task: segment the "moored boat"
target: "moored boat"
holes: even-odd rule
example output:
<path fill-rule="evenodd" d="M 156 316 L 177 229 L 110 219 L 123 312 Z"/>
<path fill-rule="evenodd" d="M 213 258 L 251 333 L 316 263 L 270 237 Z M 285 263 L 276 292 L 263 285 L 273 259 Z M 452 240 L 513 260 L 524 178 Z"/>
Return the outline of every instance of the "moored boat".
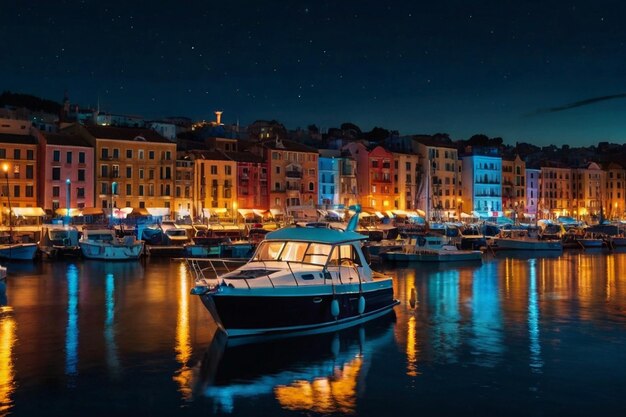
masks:
<path fill-rule="evenodd" d="M 384 252 L 380 255 L 383 260 L 394 262 L 450 262 L 473 261 L 482 261 L 482 253 L 480 250 L 460 249 L 456 245 L 448 244 L 443 236 L 435 235 L 424 235 L 412 238 L 399 250 L 392 250 Z"/>
<path fill-rule="evenodd" d="M 31 261 L 35 259 L 37 255 L 38 247 L 36 243 L 8 243 L 4 244 L 0 244 L 0 259 L 12 260 L 25 261 Z"/>
<path fill-rule="evenodd" d="M 555 239 L 541 240 L 522 236 L 520 237 L 496 237 L 492 240 L 492 244 L 488 247 L 492 250 L 509 250 L 532 251 L 563 251 L 563 241 Z"/>
<path fill-rule="evenodd" d="M 90 229 L 84 228 L 78 243 L 82 253 L 83 257 L 90 259 L 109 260 L 136 260 L 143 254 L 144 244 L 143 240 L 138 240 L 133 236 L 125 236 L 122 238 L 118 238 L 113 229 Z"/>
<path fill-rule="evenodd" d="M 215 271 L 211 260 L 188 260 L 196 275 L 196 286 L 192 290 L 192 294 L 198 295 L 217 323 L 232 337 L 256 335 L 296 334 L 324 332 L 352 326 L 388 313 L 400 302 L 393 297 L 393 279 L 371 269 L 362 250 L 362 244 L 367 237 L 354 231 L 359 215 L 355 215 L 345 231 L 322 228 L 310 228 L 288 227 L 267 234 L 265 240 L 260 243 L 251 259 L 244 265 L 234 270 L 215 277 L 206 277 L 204 271 Z M 198 265 L 202 261 L 210 263 L 208 267 L 202 268 Z"/>

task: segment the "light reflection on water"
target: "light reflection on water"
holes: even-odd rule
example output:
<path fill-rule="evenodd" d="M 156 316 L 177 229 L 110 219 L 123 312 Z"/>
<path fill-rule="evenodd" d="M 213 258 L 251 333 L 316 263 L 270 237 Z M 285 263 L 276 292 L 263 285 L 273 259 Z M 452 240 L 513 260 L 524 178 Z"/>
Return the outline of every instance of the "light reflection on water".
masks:
<path fill-rule="evenodd" d="M 0 414 L 40 415 L 49 408 L 61 414 L 70 401 L 74 412 L 87 413 L 98 406 L 114 413 L 131 406 L 143 412 L 175 414 L 181 407 L 194 415 L 250 415 L 255 413 L 325 415 L 329 414 L 380 415 L 388 413 L 406 415 L 419 399 L 421 408 L 458 413 L 469 408 L 477 412 L 514 410 L 551 413 L 558 403 L 568 411 L 592 412 L 601 409 L 626 409 L 626 400 L 619 396 L 607 398 L 606 391 L 626 385 L 626 253 L 573 252 L 547 259 L 521 253 L 513 257 L 486 257 L 483 265 L 415 265 L 381 268 L 396 275 L 394 291 L 401 302 L 393 315 L 338 333 L 241 346 L 229 345 L 227 340 L 215 335 L 215 325 L 198 299 L 190 295 L 191 277 L 182 263 L 166 260 L 141 263 L 60 262 L 10 269 L 6 293 L 8 306 L 0 307 Z M 393 394 L 393 403 L 373 400 Z M 497 386 L 497 396 L 483 390 Z M 51 380 L 55 386 L 53 393 L 48 389 Z"/>

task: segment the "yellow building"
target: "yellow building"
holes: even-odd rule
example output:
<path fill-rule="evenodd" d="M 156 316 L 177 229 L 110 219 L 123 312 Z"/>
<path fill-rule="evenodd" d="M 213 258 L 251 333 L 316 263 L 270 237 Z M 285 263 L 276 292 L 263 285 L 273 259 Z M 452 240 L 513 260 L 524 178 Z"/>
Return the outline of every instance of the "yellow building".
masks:
<path fill-rule="evenodd" d="M 101 126 L 87 126 L 73 125 L 65 129 L 81 135 L 94 146 L 95 160 L 95 199 L 94 206 L 109 210 L 113 207 L 151 208 L 158 209 L 161 215 L 171 210 L 174 199 L 174 189 L 176 145 L 152 130 L 148 129 Z"/>
<path fill-rule="evenodd" d="M 541 167 L 540 188 L 539 192 L 540 198 L 538 204 L 538 218 L 555 218 L 559 216 L 568 216 L 575 214 L 576 208 L 572 201 L 575 193 L 572 192 L 572 169 L 555 163 L 546 163 Z"/>
<path fill-rule="evenodd" d="M 406 209 L 413 210 L 417 208 L 418 188 L 418 183 L 420 175 L 419 155 L 406 153 L 392 152 L 394 163 L 394 191 L 397 198 L 394 202 L 394 207 L 402 210 Z"/>
<path fill-rule="evenodd" d="M 605 205 L 607 209 L 604 214 L 608 217 L 614 219 L 619 219 L 623 218 L 625 211 L 625 197 L 624 193 L 626 185 L 625 181 L 626 177 L 626 172 L 622 166 L 616 163 L 610 163 L 606 168 L 606 201 Z"/>
<path fill-rule="evenodd" d="M 21 208 L 37 208 L 37 180 L 38 176 L 37 163 L 38 154 L 37 150 L 38 142 L 31 126 L 30 122 L 21 120 L 2 119 L 0 130 L 0 179 L 2 214 L 3 223 L 8 224 L 6 215 L 10 206 L 14 215 L 22 212 Z"/>
<path fill-rule="evenodd" d="M 227 218 L 231 220 L 235 218 L 237 210 L 237 162 L 230 158 L 225 153 L 218 151 L 192 151 L 187 154 L 193 161 L 193 189 L 192 193 L 193 209 L 193 216 L 211 219 L 218 218 L 222 219 Z"/>
<path fill-rule="evenodd" d="M 597 163 L 591 162 L 584 166 L 572 170 L 573 176 L 572 184 L 574 209 L 580 218 L 587 221 L 594 221 L 600 216 L 601 210 L 604 210 L 604 215 L 607 215 L 606 201 L 604 201 L 606 194 L 606 173 Z"/>

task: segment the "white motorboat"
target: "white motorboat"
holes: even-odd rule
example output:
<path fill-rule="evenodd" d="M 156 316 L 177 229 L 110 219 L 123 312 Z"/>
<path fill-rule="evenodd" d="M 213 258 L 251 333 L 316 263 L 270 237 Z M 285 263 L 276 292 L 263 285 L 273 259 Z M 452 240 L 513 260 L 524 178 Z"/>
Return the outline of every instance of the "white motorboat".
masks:
<path fill-rule="evenodd" d="M 419 235 L 410 238 L 400 250 L 392 250 L 384 252 L 380 255 L 383 260 L 394 262 L 448 262 L 471 261 L 482 261 L 482 253 L 480 250 L 460 249 L 455 245 L 449 244 L 444 236 L 438 235 Z"/>
<path fill-rule="evenodd" d="M 138 240 L 133 236 L 125 236 L 122 238 L 118 238 L 113 229 L 87 229 L 85 228 L 78 243 L 83 256 L 88 259 L 111 260 L 132 260 L 137 259 L 142 255 L 144 248 L 144 241 Z"/>
<path fill-rule="evenodd" d="M 196 286 L 192 290 L 192 294 L 198 295 L 217 323 L 232 337 L 263 335 L 315 333 L 329 331 L 351 326 L 384 315 L 400 302 L 393 297 L 393 278 L 373 271 L 369 266 L 362 250 L 362 243 L 368 237 L 354 232 L 358 219 L 358 213 L 352 219 L 346 231 L 323 228 L 288 227 L 267 234 L 249 261 L 235 270 L 214 276 L 206 276 L 209 271 L 217 271 L 212 259 L 186 259 L 196 276 Z"/>

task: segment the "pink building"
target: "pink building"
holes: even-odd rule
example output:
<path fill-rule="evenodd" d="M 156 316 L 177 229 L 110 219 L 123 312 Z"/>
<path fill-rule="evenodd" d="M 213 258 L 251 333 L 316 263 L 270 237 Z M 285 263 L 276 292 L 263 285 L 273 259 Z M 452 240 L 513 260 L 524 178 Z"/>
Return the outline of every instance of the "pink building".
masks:
<path fill-rule="evenodd" d="M 41 186 L 38 191 L 38 205 L 46 210 L 54 211 L 59 208 L 67 208 L 68 200 L 70 208 L 77 208 L 94 207 L 94 174 L 95 170 L 94 149 L 88 142 L 78 135 L 72 134 L 62 134 L 40 133 L 39 147 L 39 177 Z"/>

